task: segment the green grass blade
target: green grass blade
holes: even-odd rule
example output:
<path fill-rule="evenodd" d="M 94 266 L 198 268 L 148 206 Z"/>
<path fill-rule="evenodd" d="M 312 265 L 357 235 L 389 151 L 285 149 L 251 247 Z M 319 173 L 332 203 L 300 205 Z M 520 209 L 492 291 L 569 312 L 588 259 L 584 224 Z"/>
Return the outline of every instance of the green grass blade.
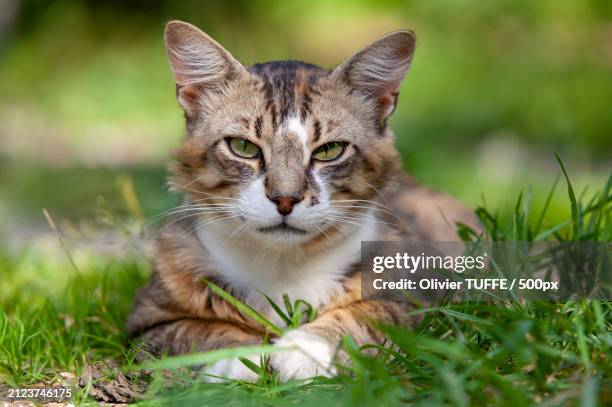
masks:
<path fill-rule="evenodd" d="M 240 357 L 239 360 L 250 370 L 259 375 L 263 375 L 263 371 L 262 367 L 245 357 Z"/>
<path fill-rule="evenodd" d="M 553 196 L 557 186 L 560 179 L 560 174 L 558 174 L 548 194 L 541 212 L 540 213 L 539 217 L 534 230 L 533 235 L 536 236 L 535 240 L 536 240 L 544 220 L 546 214 L 550 205 Z"/>
<path fill-rule="evenodd" d="M 580 395 L 579 404 L 577 404 L 581 407 L 596 407 L 598 404 L 598 398 L 599 378 L 591 376 L 586 378 L 584 385 L 582 387 L 582 391 Z"/>
<path fill-rule="evenodd" d="M 292 322 L 288 315 L 266 294 L 258 290 L 266 299 L 275 312 L 278 314 L 288 327 L 291 326 L 291 322 Z"/>
<path fill-rule="evenodd" d="M 563 163 L 561 159 L 557 153 L 554 154 L 561 168 L 563 174 L 566 180 L 568 192 L 569 197 L 571 205 L 572 220 L 573 230 L 573 239 L 578 240 L 580 236 L 580 231 L 579 218 L 578 207 L 576 197 L 570 180 Z"/>
<path fill-rule="evenodd" d="M 273 333 L 280 336 L 283 332 L 281 329 L 268 320 L 253 308 L 242 302 L 219 286 L 205 279 L 202 279 L 214 293 L 232 305 L 245 315 L 251 318 Z"/>
<path fill-rule="evenodd" d="M 282 348 L 271 345 L 263 345 L 259 346 L 250 346 L 220 349 L 207 352 L 195 353 L 164 358 L 144 363 L 143 365 L 133 367 L 136 369 L 142 368 L 149 369 L 173 369 L 183 367 L 188 367 L 209 364 L 225 359 L 240 358 L 265 353 L 269 353 L 288 350 L 291 348 Z"/>
<path fill-rule="evenodd" d="M 449 309 L 441 308 L 441 312 L 447 315 L 460 320 L 465 321 L 473 322 L 486 325 L 494 325 L 491 321 L 484 319 L 471 315 L 457 311 Z"/>
<path fill-rule="evenodd" d="M 283 294 L 283 299 L 284 305 L 289 315 L 293 314 L 293 310 L 292 305 L 289 298 L 288 294 Z"/>

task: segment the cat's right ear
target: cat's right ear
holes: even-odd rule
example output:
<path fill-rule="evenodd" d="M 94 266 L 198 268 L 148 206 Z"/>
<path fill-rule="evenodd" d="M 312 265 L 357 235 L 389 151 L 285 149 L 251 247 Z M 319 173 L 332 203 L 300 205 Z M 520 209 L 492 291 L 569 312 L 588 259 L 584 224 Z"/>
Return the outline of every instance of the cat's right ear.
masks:
<path fill-rule="evenodd" d="M 188 119 L 195 116 L 201 107 L 202 97 L 204 93 L 221 87 L 229 81 L 247 72 L 245 67 L 218 43 L 198 28 L 188 23 L 180 21 L 171 21 L 165 27 L 165 41 L 168 58 L 172 67 L 176 85 L 178 101 L 185 111 Z"/>

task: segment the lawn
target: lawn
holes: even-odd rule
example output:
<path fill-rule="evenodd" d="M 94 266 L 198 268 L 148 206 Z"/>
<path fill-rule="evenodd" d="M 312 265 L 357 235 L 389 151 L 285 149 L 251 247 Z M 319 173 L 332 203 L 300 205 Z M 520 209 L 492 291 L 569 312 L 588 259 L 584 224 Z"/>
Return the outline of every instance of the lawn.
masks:
<path fill-rule="evenodd" d="M 164 165 L 183 136 L 183 113 L 178 105 L 162 39 L 163 25 L 176 17 L 203 28 L 244 63 L 281 59 L 305 60 L 330 68 L 382 33 L 401 28 L 414 29 L 418 37 L 417 51 L 391 122 L 405 170 L 426 185 L 446 191 L 474 208 L 486 228 L 482 238 L 489 241 L 610 242 L 612 198 L 609 181 L 612 125 L 609 103 L 612 98 L 612 1 L 555 2 L 462 0 L 437 3 L 422 0 L 296 1 L 153 2 L 8 0 L 0 4 L 0 395 L 7 387 L 65 383 L 76 390 L 75 404 L 132 400 L 143 405 L 355 405 L 513 405 L 612 405 L 612 309 L 610 299 L 561 302 L 441 302 L 414 310 L 424 318 L 417 328 L 381 327 L 394 347 L 381 349 L 374 359 L 347 338 L 342 345 L 353 359 L 337 378 L 279 384 L 273 371 L 261 370 L 259 383 L 205 384 L 190 367 L 229 355 L 225 352 L 142 362 L 137 344 L 130 343 L 123 328 L 134 294 L 151 273 L 151 243 L 167 211 L 182 200 L 166 190 Z M 562 154 L 575 189 L 571 188 L 550 151 Z M 480 239 L 463 229 L 464 239 Z"/>
<path fill-rule="evenodd" d="M 145 280 L 150 270 L 149 251 L 135 243 L 144 223 L 134 216 L 117 215 L 114 220 L 129 249 L 122 256 L 102 256 L 86 249 L 74 250 L 59 229 L 56 242 L 59 252 L 33 248 L 0 251 L 0 383 L 10 386 L 65 382 L 76 388 L 76 402 L 125 401 L 138 394 L 135 400 L 143 405 L 395 405 L 399 404 L 464 406 L 471 405 L 573 405 L 590 406 L 612 404 L 612 365 L 610 358 L 612 343 L 612 303 L 604 300 L 585 300 L 564 302 L 442 303 L 412 311 L 425 317 L 415 329 L 390 326 L 382 327 L 392 347 L 380 348 L 376 357 L 368 356 L 347 337 L 342 345 L 351 357 L 351 366 L 340 366 L 341 376 L 280 384 L 274 372 L 261 369 L 259 382 L 253 384 L 231 381 L 221 384 L 207 384 L 189 367 L 229 356 L 227 351 L 137 363 L 138 348 L 126 338 L 123 325 L 135 291 Z M 597 192 L 576 196 L 567 179 L 561 178 L 556 189 L 566 183 L 567 219 L 559 223 L 548 223 L 545 204 L 542 212 L 531 214 L 528 194 L 519 197 L 514 212 L 501 216 L 482 207 L 476 209 L 485 226 L 484 239 L 569 241 L 582 240 L 610 241 L 612 203 L 611 180 Z M 239 356 L 250 350 L 239 349 L 228 352 Z"/>

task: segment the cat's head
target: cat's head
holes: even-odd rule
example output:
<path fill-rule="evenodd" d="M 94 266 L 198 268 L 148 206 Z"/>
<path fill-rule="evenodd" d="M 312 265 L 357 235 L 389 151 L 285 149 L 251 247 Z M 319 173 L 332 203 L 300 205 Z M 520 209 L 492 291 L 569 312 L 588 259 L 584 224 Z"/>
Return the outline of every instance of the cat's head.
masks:
<path fill-rule="evenodd" d="M 384 186 L 388 175 L 398 167 L 399 161 L 392 134 L 385 123 L 396 106 L 400 85 L 410 65 L 415 45 L 415 35 L 409 31 L 397 31 L 386 35 L 364 48 L 332 70 L 296 61 L 269 62 L 246 67 L 209 36 L 190 24 L 176 21 L 167 25 L 165 35 L 167 51 L 175 78 L 178 100 L 185 112 L 188 136 L 176 155 L 176 162 L 171 166 L 173 187 L 186 193 L 192 206 L 184 208 L 188 214 L 200 214 L 203 224 L 222 225 L 231 236 L 289 245 L 299 244 L 334 234 L 346 226 L 360 224 L 369 204 Z"/>

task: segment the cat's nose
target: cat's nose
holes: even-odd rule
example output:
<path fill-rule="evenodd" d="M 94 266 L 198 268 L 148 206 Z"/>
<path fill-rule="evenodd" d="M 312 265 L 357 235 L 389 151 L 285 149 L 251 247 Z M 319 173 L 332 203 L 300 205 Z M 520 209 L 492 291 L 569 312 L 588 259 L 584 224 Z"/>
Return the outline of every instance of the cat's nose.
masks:
<path fill-rule="evenodd" d="M 298 198 L 293 196 L 280 196 L 272 198 L 272 201 L 276 204 L 277 210 L 281 215 L 286 216 L 292 212 L 294 205 L 302 200 Z"/>

